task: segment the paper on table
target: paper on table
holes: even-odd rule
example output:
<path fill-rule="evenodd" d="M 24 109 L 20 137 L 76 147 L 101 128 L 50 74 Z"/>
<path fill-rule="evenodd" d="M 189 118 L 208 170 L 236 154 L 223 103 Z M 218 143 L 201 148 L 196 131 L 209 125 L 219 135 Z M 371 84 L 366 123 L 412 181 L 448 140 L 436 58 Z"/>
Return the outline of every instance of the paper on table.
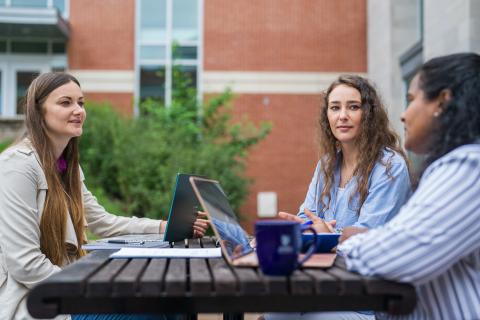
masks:
<path fill-rule="evenodd" d="M 220 248 L 123 248 L 109 256 L 111 258 L 218 258 L 222 257 Z"/>

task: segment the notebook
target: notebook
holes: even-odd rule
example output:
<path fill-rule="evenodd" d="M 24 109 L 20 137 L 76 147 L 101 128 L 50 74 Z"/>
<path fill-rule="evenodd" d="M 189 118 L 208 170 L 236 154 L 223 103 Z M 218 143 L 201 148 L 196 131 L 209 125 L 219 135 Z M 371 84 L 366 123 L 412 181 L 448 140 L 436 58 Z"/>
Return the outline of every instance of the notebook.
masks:
<path fill-rule="evenodd" d="M 218 181 L 195 177 L 188 178 L 200 203 L 207 215 L 215 235 L 219 242 L 223 255 L 229 264 L 235 266 L 241 266 L 254 267 L 258 266 L 258 260 L 254 249 L 250 244 L 251 238 L 239 223 L 230 205 L 227 197 L 220 185 Z M 333 253 L 326 253 L 322 254 L 315 254 L 308 260 L 304 263 L 303 267 L 308 267 L 325 268 L 333 265 L 336 255 Z"/>
<path fill-rule="evenodd" d="M 176 183 L 170 209 L 164 237 L 164 241 L 172 242 L 181 241 L 184 239 L 193 237 L 193 225 L 197 217 L 197 212 L 200 207 L 200 205 L 189 181 L 189 177 L 200 177 L 192 174 L 177 173 Z"/>

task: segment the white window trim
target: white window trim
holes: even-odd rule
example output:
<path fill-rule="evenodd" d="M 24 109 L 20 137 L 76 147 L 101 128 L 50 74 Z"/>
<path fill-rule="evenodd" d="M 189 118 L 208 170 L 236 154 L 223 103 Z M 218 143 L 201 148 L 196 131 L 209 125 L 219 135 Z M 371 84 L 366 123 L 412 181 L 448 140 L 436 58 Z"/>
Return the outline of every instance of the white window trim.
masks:
<path fill-rule="evenodd" d="M 62 15 L 63 18 L 68 19 L 69 15 L 70 5 L 70 0 L 64 0 L 64 7 L 65 7 L 64 11 Z M 4 8 L 5 7 L 12 7 L 12 0 L 5 0 Z M 53 8 L 53 0 L 47 0 L 47 4 L 45 8 Z M 28 9 L 28 7 L 24 7 L 25 9 Z M 19 7 L 19 8 L 23 8 L 23 7 Z"/>
<path fill-rule="evenodd" d="M 19 54 L 12 55 L 6 54 L 0 54 L 0 67 L 2 71 L 2 109 L 0 114 L 0 118 L 5 119 L 19 119 L 23 118 L 23 115 L 16 115 L 16 71 L 37 71 L 41 73 L 48 72 L 52 67 L 52 63 L 54 59 L 52 55 L 41 55 Z"/>
<path fill-rule="evenodd" d="M 173 0 L 166 0 L 166 8 L 167 12 L 166 17 L 166 40 L 141 40 L 140 33 L 141 5 L 140 0 L 135 2 L 135 48 L 134 53 L 135 71 L 134 115 L 139 115 L 140 87 L 140 72 L 141 66 L 157 66 L 165 68 L 165 106 L 171 105 L 172 85 L 172 52 L 171 48 L 173 25 L 172 21 L 173 13 Z M 198 26 L 198 40 L 192 41 L 184 40 L 177 43 L 182 46 L 197 46 L 197 59 L 175 59 L 175 65 L 197 66 L 197 95 L 200 100 L 202 96 L 202 82 L 201 82 L 203 71 L 203 24 L 204 0 L 197 0 L 198 4 Z M 140 45 L 160 45 L 165 46 L 166 54 L 164 59 L 140 59 Z"/>

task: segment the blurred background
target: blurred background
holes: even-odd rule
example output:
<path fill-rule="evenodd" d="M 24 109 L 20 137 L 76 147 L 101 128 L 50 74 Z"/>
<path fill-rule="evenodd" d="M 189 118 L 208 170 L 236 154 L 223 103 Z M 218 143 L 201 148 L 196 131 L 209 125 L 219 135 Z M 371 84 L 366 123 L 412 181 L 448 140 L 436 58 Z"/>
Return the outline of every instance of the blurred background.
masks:
<path fill-rule="evenodd" d="M 186 89 L 177 83 L 187 84 L 194 96 L 200 118 L 207 102 L 227 93 L 231 116 L 226 123 L 234 123 L 248 116 L 249 124 L 257 128 L 254 141 L 231 138 L 236 134 L 228 131 L 230 141 L 241 141 L 241 152 L 232 152 L 232 159 L 245 165 L 233 170 L 239 179 L 250 178 L 233 203 L 248 230 L 258 214 L 268 215 L 280 210 L 296 213 L 303 200 L 317 160 L 316 129 L 322 91 L 340 74 L 353 73 L 368 77 L 375 82 L 382 94 L 395 130 L 403 135 L 400 117 L 406 105 L 405 96 L 408 83 L 422 62 L 439 55 L 463 51 L 480 51 L 480 1 L 476 0 L 227 0 L 0 0 L 0 141 L 12 141 L 22 129 L 23 113 L 20 102 L 31 80 L 42 71 L 68 71 L 79 79 L 84 93 L 92 108 L 107 104 L 128 120 L 154 113 L 151 108 L 170 108 L 178 99 L 177 91 Z M 130 197 L 121 190 L 110 190 L 99 181 L 93 181 L 100 197 L 116 201 Z M 119 166 L 110 169 L 81 162 L 91 177 L 96 176 L 95 168 L 113 174 L 119 171 Z M 221 180 L 235 179 L 235 175 L 216 174 L 214 168 L 199 170 Z M 194 170 L 198 167 L 181 164 L 170 171 Z M 175 176 L 170 173 L 165 189 L 172 190 Z M 130 213 L 136 213 L 122 201 L 117 209 Z M 181 70 L 186 81 L 175 81 L 175 70 Z M 156 148 L 163 141 L 176 142 L 165 139 L 151 141 L 150 148 Z M 154 152 L 147 160 L 154 164 L 159 160 Z M 82 159 L 95 159 L 92 149 Z M 237 186 L 233 185 L 226 190 L 234 195 Z M 151 104 L 147 111 L 141 106 L 146 102 Z M 162 211 L 168 211 L 165 199 Z"/>

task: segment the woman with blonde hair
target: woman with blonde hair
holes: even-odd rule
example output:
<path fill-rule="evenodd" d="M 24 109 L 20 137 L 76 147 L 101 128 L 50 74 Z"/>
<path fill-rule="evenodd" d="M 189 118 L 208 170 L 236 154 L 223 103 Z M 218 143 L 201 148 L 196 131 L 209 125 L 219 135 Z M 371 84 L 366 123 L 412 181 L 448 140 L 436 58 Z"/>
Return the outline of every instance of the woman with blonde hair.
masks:
<path fill-rule="evenodd" d="M 80 247 L 86 242 L 85 230 L 87 226 L 94 234 L 105 237 L 131 233 L 164 233 L 166 221 L 121 217 L 107 213 L 85 186 L 84 179 L 79 163 L 78 142 L 86 116 L 83 95 L 78 81 L 71 75 L 64 73 L 45 73 L 34 79 L 27 91 L 25 102 L 25 123 L 27 130 L 26 138 L 3 152 L 0 156 L 0 304 L 0 319 L 31 319 L 27 311 L 25 301 L 29 289 L 36 284 L 62 269 L 61 268 L 86 254 Z M 205 221 L 198 219 L 193 225 L 195 236 L 203 236 L 207 226 Z M 130 319 L 130 317 L 109 316 L 93 317 L 89 319 Z M 156 319 L 160 317 L 137 316 L 131 319 Z"/>

